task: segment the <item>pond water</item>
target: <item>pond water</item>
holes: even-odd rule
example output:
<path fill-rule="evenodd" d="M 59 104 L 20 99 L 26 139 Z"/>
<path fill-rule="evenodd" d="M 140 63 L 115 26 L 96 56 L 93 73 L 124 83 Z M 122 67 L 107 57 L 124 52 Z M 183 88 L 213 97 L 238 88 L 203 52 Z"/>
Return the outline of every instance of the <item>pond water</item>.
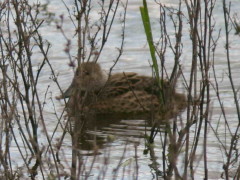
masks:
<path fill-rule="evenodd" d="M 121 178 L 124 173 L 124 179 L 134 179 L 136 162 L 137 156 L 138 172 L 138 179 L 157 179 L 154 167 L 154 162 L 149 155 L 142 154 L 145 148 L 144 134 L 150 134 L 150 127 L 146 126 L 145 120 L 135 120 L 113 119 L 102 119 L 92 125 L 87 131 L 82 140 L 82 153 L 86 168 L 90 168 L 94 162 L 89 179 L 96 179 L 101 171 L 106 158 L 110 156 L 107 163 L 109 164 L 105 177 L 107 179 L 112 179 L 113 175 L 113 170 L 118 167 L 120 162 L 121 169 L 117 177 Z M 152 72 L 149 63 L 151 59 L 140 15 L 139 8 L 143 3 L 138 0 L 131 0 L 128 4 L 126 19 L 125 40 L 123 54 L 112 72 L 117 72 L 128 71 L 151 76 Z M 222 10 L 222 1 L 217 1 L 214 13 L 216 28 L 215 34 L 217 37 L 217 30 L 222 29 L 215 56 L 215 65 L 216 75 L 219 81 L 220 94 L 224 105 L 226 116 L 232 131 L 236 128 L 239 121 L 236 113 L 236 109 L 228 76 L 225 46 L 224 29 L 224 22 Z M 58 74 L 58 80 L 62 89 L 65 90 L 70 85 L 73 75 L 73 69 L 68 66 L 69 59 L 66 53 L 64 52 L 66 41 L 63 36 L 56 27 L 56 23 L 51 23 L 50 25 L 46 25 L 40 29 L 44 39 L 47 39 L 51 44 L 51 48 L 49 54 L 49 58 L 56 74 Z M 44 109 L 44 113 L 48 120 L 46 126 L 50 136 L 56 127 L 57 123 L 55 111 L 59 117 L 64 108 L 64 102 L 49 98 L 57 96 L 61 93 L 56 85 L 49 77 L 51 77 L 51 72 L 49 68 L 45 68 L 40 75 L 38 86 L 41 100 L 43 101 L 45 96 L 46 90 L 50 84 Z M 104 70 L 108 71 L 118 56 L 118 51 L 121 41 L 121 33 L 122 24 L 118 13 L 106 45 L 98 61 Z M 223 171 L 222 165 L 225 160 L 222 155 L 223 153 L 218 140 L 209 126 L 207 153 L 208 157 L 208 164 L 209 178 L 218 179 Z M 70 52 L 72 56 L 77 56 L 77 39 L 74 35 L 74 27 L 70 19 L 67 11 L 64 5 L 58 0 L 52 0 L 48 7 L 50 12 L 55 13 L 57 18 L 64 13 L 63 29 L 69 39 L 71 39 L 71 48 Z M 211 125 L 214 129 L 218 127 L 219 138 L 225 139 L 226 129 L 223 119 L 219 103 L 213 88 L 211 89 L 211 98 L 212 114 L 210 118 Z M 236 89 L 240 88 L 240 82 L 239 69 L 240 37 L 234 35 L 234 31 L 230 33 L 231 45 L 231 59 L 232 73 Z M 183 33 L 183 49 L 181 61 L 185 78 L 189 81 L 192 59 L 191 48 L 191 42 L 189 37 L 189 33 Z M 159 7 L 155 2 L 149 1 L 148 7 L 152 24 L 152 29 L 156 42 L 159 38 Z M 202 179 L 204 174 L 203 162 L 202 157 L 203 150 L 201 146 L 203 142 L 201 138 L 196 158 L 200 159 L 196 165 L 195 174 L 195 179 Z M 157 167 L 162 168 L 162 141 L 159 135 L 155 140 L 155 145 L 154 149 L 158 164 Z M 71 157 L 71 138 L 66 134 L 63 145 L 66 159 Z M 166 57 L 166 69 L 170 73 L 174 62 L 172 53 L 168 50 Z M 99 145 L 99 154 L 97 157 L 91 156 L 92 151 L 88 149 L 95 143 Z M 170 7 L 178 7 L 178 0 L 165 0 L 160 2 Z M 232 13 L 240 11 L 240 2 L 236 0 L 232 2 Z M 174 38 L 174 30 L 169 20 L 165 25 L 168 27 L 170 38 Z M 180 77 L 177 88 L 178 92 L 187 92 Z M 59 126 L 54 136 L 54 141 L 62 136 L 62 130 Z M 73 7 L 73 0 L 64 0 L 69 8 Z M 93 9 L 92 21 L 97 21 L 98 15 Z M 183 27 L 183 32 L 189 32 L 189 27 L 186 22 Z M 192 128 L 191 131 L 190 141 L 192 141 L 196 129 Z M 228 146 L 230 143 L 230 136 L 223 142 Z M 182 112 L 181 119 L 186 119 L 186 112 Z M 185 15 L 187 10 L 183 2 L 182 8 Z M 210 70 L 210 79 L 213 80 L 213 74 Z M 179 162 L 179 169 L 183 171 L 183 167 Z M 32 65 L 37 67 L 39 62 L 36 59 L 36 64 Z M 45 141 L 44 135 L 42 141 L 43 145 Z M 13 156 L 18 156 L 18 154 L 13 154 Z M 179 158 L 180 162 L 183 160 Z"/>

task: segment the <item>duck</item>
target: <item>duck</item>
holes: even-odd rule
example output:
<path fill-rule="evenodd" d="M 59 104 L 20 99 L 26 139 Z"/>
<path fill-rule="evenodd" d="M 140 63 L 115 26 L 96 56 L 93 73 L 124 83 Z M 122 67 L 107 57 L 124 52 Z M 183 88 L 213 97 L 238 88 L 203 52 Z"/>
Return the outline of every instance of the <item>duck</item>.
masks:
<path fill-rule="evenodd" d="M 177 115 L 184 110 L 187 104 L 185 94 L 177 93 L 169 81 L 164 79 L 158 79 L 153 77 L 141 75 L 134 72 L 127 72 L 108 74 L 104 71 L 102 69 L 98 62 L 82 62 L 77 69 L 71 84 L 67 90 L 63 93 L 58 99 L 69 98 L 67 105 L 68 112 L 73 116 L 76 112 L 85 111 L 83 112 L 90 111 L 100 115 L 109 114 L 113 115 L 120 114 L 139 114 L 152 113 L 160 115 L 162 119 L 168 119 Z"/>

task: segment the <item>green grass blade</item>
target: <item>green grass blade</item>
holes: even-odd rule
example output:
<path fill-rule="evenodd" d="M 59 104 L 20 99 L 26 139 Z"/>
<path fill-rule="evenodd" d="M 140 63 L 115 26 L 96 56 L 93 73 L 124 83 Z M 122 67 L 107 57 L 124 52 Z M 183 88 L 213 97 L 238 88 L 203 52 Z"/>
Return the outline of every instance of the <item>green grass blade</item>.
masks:
<path fill-rule="evenodd" d="M 159 80 L 159 71 L 157 61 L 155 54 L 155 47 L 154 47 L 152 34 L 150 21 L 148 11 L 146 0 L 143 0 L 143 7 L 140 7 L 141 17 L 142 15 L 142 20 L 144 27 L 145 32 L 147 39 L 149 47 L 152 60 L 153 64 L 154 71 L 158 80 Z"/>
<path fill-rule="evenodd" d="M 161 90 L 161 83 L 160 78 L 158 65 L 157 60 L 155 53 L 155 48 L 153 43 L 153 39 L 151 27 L 149 15 L 146 0 L 143 0 L 143 7 L 140 7 L 140 10 L 143 24 L 144 28 L 148 43 L 152 60 L 153 64 L 153 67 L 157 82 Z M 160 97 L 160 102 L 163 103 L 163 94 L 160 90 L 159 99 Z"/>

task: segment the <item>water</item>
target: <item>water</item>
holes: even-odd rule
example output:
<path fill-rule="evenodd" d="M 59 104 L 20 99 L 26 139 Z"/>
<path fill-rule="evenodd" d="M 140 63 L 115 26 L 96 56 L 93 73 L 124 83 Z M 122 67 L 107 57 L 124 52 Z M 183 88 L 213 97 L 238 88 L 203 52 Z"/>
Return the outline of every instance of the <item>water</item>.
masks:
<path fill-rule="evenodd" d="M 135 155 L 139 166 L 138 179 L 156 179 L 153 162 L 149 155 L 142 155 L 145 148 L 144 136 L 146 132 L 149 135 L 150 127 L 145 127 L 145 121 L 140 119 L 139 120 L 109 119 L 108 121 L 100 119 L 102 122 L 88 129 L 81 142 L 83 147 L 82 152 L 86 167 L 90 168 L 93 157 L 88 149 L 94 146 L 95 142 L 100 148 L 89 179 L 96 179 L 97 175 L 100 173 L 106 158 L 110 156 L 107 163 L 109 164 L 106 176 L 106 179 L 111 179 L 113 170 L 120 164 L 121 169 L 126 169 L 125 173 L 118 172 L 119 177 L 125 174 L 125 179 L 131 179 L 135 172 Z M 142 24 L 139 9 L 141 5 L 141 1 L 135 0 L 131 0 L 128 5 L 126 20 L 126 24 L 124 48 L 123 54 L 112 72 L 133 71 L 145 75 L 151 75 L 152 71 L 149 65 L 150 56 L 147 43 Z M 217 30 L 222 29 L 215 56 L 215 65 L 216 75 L 219 81 L 220 94 L 223 102 L 227 119 L 229 123 L 231 132 L 237 127 L 238 119 L 232 92 L 228 77 L 226 54 L 224 47 L 225 41 L 223 30 L 224 25 L 221 1 L 217 1 L 215 9 L 215 15 L 216 27 L 215 36 L 218 34 Z M 49 54 L 49 58 L 63 90 L 67 88 L 71 82 L 73 75 L 73 69 L 68 66 L 69 60 L 67 55 L 64 51 L 66 41 L 60 32 L 56 28 L 56 24 L 52 22 L 49 26 L 44 26 L 40 30 L 44 38 L 48 40 L 51 44 L 51 48 Z M 40 75 L 38 86 L 41 101 L 44 101 L 44 95 L 48 86 L 50 86 L 47 95 L 44 113 L 48 120 L 46 126 L 50 136 L 57 125 L 55 111 L 58 117 L 63 112 L 64 105 L 63 101 L 57 101 L 54 97 L 61 94 L 56 85 L 50 78 L 51 74 L 50 68 L 46 67 Z M 116 17 L 107 43 L 98 61 L 107 72 L 118 55 L 118 49 L 121 43 L 121 30 L 122 26 L 119 13 Z M 223 149 L 210 127 L 208 130 L 208 144 L 207 149 L 209 177 L 213 179 L 220 178 L 220 174 L 223 172 L 222 165 L 224 161 Z M 71 47 L 70 52 L 71 56 L 77 56 L 77 39 L 74 35 L 74 27 L 68 16 L 68 13 L 63 4 L 56 0 L 52 0 L 48 7 L 50 12 L 55 13 L 57 18 L 64 13 L 63 29 L 67 36 L 71 41 Z M 226 131 L 219 104 L 213 89 L 212 90 L 211 104 L 212 108 L 211 125 L 213 129 L 218 128 L 219 137 L 226 146 L 230 146 L 230 136 L 225 137 Z M 191 42 L 188 35 L 189 27 L 186 23 L 183 28 L 183 52 L 181 58 L 184 76 L 189 80 L 191 64 Z M 236 87 L 239 88 L 239 75 L 238 70 L 240 66 L 239 59 L 239 37 L 232 32 L 230 35 L 231 43 L 231 57 L 232 73 Z M 152 23 L 152 29 L 156 42 L 159 38 L 159 6 L 149 1 L 150 16 Z M 204 174 L 203 167 L 202 152 L 203 141 L 201 138 L 196 157 L 200 160 L 195 171 L 196 179 L 202 179 Z M 158 166 L 161 170 L 162 154 L 162 139 L 158 136 L 155 141 L 155 154 L 157 158 Z M 71 157 L 71 150 L 70 152 L 71 141 L 70 136 L 66 135 L 62 146 L 65 148 L 64 155 L 67 159 Z M 173 64 L 173 55 L 169 49 L 167 49 L 166 60 L 166 66 L 169 74 Z M 166 0 L 160 2 L 170 7 L 178 7 L 178 1 L 174 0 Z M 239 11 L 240 4 L 237 0 L 232 1 L 232 13 Z M 183 85 L 183 81 L 181 78 L 178 84 L 178 91 L 182 92 L 186 91 Z M 58 128 L 54 136 L 54 141 L 62 136 L 62 129 Z M 98 19 L 98 14 L 93 10 L 94 13 L 90 16 L 93 22 Z M 37 68 L 41 60 L 36 53 L 36 60 L 33 65 Z M 174 39 L 174 32 L 172 28 L 168 28 L 170 38 Z M 69 0 L 64 1 L 70 8 L 73 7 L 73 2 Z M 193 136 L 195 131 L 194 126 L 191 130 L 190 142 L 193 141 Z M 18 157 L 16 147 L 13 146 L 13 156 Z M 44 135 L 40 137 L 40 141 L 44 144 L 46 140 Z M 210 70 L 210 78 L 213 84 L 213 74 Z M 186 120 L 186 112 L 183 112 L 181 116 Z M 183 2 L 183 12 L 186 12 L 186 8 Z M 169 20 L 166 27 L 172 27 Z M 183 169 L 180 162 L 179 169 Z"/>

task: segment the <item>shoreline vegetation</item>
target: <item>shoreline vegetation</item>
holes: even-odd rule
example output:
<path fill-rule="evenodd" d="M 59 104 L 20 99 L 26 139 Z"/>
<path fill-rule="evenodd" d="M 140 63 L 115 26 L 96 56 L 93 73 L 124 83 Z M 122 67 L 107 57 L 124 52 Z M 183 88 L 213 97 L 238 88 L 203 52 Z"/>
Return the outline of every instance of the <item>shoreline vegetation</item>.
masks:
<path fill-rule="evenodd" d="M 66 66 L 77 76 L 77 69 L 82 67 L 85 62 L 96 62 L 101 64 L 101 56 L 108 45 L 108 41 L 113 32 L 115 26 L 119 25 L 121 33 L 117 40 L 118 44 L 114 60 L 107 75 L 107 79 L 115 77 L 113 70 L 120 60 L 125 51 L 125 39 L 130 1 L 126 0 L 106 1 L 74 0 L 70 7 L 65 0 L 61 1 L 67 13 L 57 16 L 49 10 L 50 1 L 46 3 L 33 0 L 11 0 L 0 2 L 0 106 L 1 110 L 0 133 L 0 179 L 12 180 L 19 179 L 103 179 L 107 178 L 112 179 L 139 179 L 143 178 L 141 166 L 143 161 L 149 169 L 149 173 L 153 179 L 208 179 L 212 177 L 227 179 L 240 179 L 239 152 L 239 130 L 240 126 L 239 91 L 239 84 L 235 75 L 232 53 L 233 39 L 239 39 L 240 23 L 239 14 L 232 12 L 232 3 L 225 0 L 218 1 L 214 0 L 205 1 L 195 0 L 176 0 L 174 7 L 157 1 L 151 2 L 143 0 L 139 10 L 149 51 L 152 77 L 149 77 L 160 90 L 155 93 L 158 104 L 162 113 L 171 112 L 174 108 L 166 103 L 166 94 L 170 94 L 175 105 L 177 100 L 175 89 L 181 82 L 185 96 L 184 112 L 174 116 L 166 123 L 155 123 L 156 117 L 149 111 L 145 120 L 134 120 L 129 115 L 114 115 L 110 118 L 102 115 L 85 116 L 88 112 L 80 110 L 83 105 L 79 105 L 79 99 L 73 96 L 71 110 L 68 110 L 69 99 L 56 100 L 53 93 L 66 94 L 64 84 L 60 79 L 61 74 L 51 60 L 51 50 L 55 48 L 42 30 L 54 27 L 53 32 L 58 31 L 64 40 L 60 43 L 65 44 L 63 51 L 67 58 Z M 224 56 L 226 69 L 224 73 L 224 79 L 229 85 L 227 90 L 230 97 L 226 100 L 226 94 L 222 91 L 223 85 L 216 55 L 219 51 L 223 51 L 220 42 L 224 42 Z M 158 7 L 159 26 L 152 26 L 151 8 L 150 4 Z M 217 174 L 212 171 L 212 160 L 209 154 L 213 147 L 218 161 Z M 137 89 L 135 80 L 141 76 L 128 72 L 124 86 L 131 80 L 131 86 Z M 186 47 L 190 45 L 188 55 L 192 61 L 187 63 L 191 69 L 187 70 L 182 61 Z M 133 141 L 124 140 L 118 148 L 113 145 L 120 136 L 135 137 Z M 66 31 L 66 17 L 74 28 L 72 37 Z M 89 81 L 83 88 L 88 88 L 83 92 L 97 92 Z M 169 70 L 167 65 L 169 54 L 173 57 L 173 63 Z M 217 15 L 221 14 L 224 21 L 220 29 Z M 137 92 L 143 103 L 149 104 L 148 98 L 144 99 L 141 93 Z M 119 81 L 110 81 L 115 88 L 122 89 L 116 85 Z M 72 44 L 77 44 L 77 51 L 73 53 Z M 55 124 L 50 128 L 49 121 L 53 119 Z M 47 79 L 49 83 L 43 84 L 42 77 Z M 167 81 L 170 88 L 166 88 L 163 79 Z M 68 117 L 69 111 L 74 114 L 74 118 Z M 110 167 L 111 160 L 115 161 L 114 167 Z M 67 108 L 60 111 L 59 104 Z M 218 109 L 218 115 L 214 114 L 216 105 Z M 108 134 L 100 133 L 109 131 L 110 128 L 112 132 Z M 113 103 L 121 103 L 116 99 Z M 77 94 L 82 98 L 82 92 Z M 92 18 L 97 13 L 98 17 Z M 127 154 L 132 154 L 130 159 Z M 231 104 L 230 108 L 225 105 Z"/>

